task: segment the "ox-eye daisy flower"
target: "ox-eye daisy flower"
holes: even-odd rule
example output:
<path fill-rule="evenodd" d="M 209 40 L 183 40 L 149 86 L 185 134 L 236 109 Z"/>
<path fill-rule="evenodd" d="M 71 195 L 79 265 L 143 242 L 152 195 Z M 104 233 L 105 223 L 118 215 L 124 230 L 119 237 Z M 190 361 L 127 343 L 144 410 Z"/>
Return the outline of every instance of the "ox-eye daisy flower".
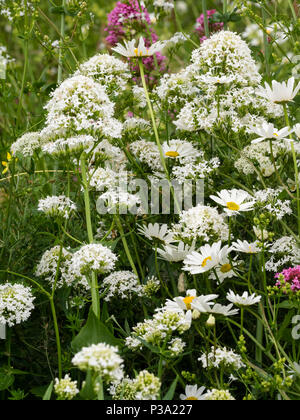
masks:
<path fill-rule="evenodd" d="M 212 272 L 209 278 L 215 280 L 217 280 L 219 284 L 222 284 L 226 279 L 235 277 L 236 275 L 235 270 L 234 272 L 234 267 L 232 263 L 228 257 L 225 257 L 224 259 L 220 261 L 219 265 L 215 268 L 215 272 Z"/>
<path fill-rule="evenodd" d="M 189 271 L 193 275 L 207 272 L 216 267 L 222 259 L 223 260 L 228 255 L 231 249 L 227 246 L 221 249 L 222 243 L 221 242 L 215 243 L 211 246 L 207 244 L 200 248 L 199 252 L 192 252 L 184 261 L 185 265 L 183 269 L 185 271 Z"/>
<path fill-rule="evenodd" d="M 165 224 L 161 225 L 157 224 L 159 223 L 151 224 L 151 223 L 147 226 L 139 227 L 138 229 L 139 233 L 140 233 L 150 240 L 157 239 L 163 242 L 168 244 L 169 243 L 174 242 L 174 234 L 168 231 L 168 225 Z"/>
<path fill-rule="evenodd" d="M 177 159 L 190 158 L 196 158 L 199 154 L 199 152 L 193 147 L 191 143 L 185 141 L 179 140 L 171 140 L 169 143 L 165 142 L 162 147 L 163 147 L 163 150 L 165 158 Z"/>
<path fill-rule="evenodd" d="M 268 139 L 273 140 L 271 139 L 280 140 L 286 139 L 291 133 L 293 131 L 288 127 L 282 128 L 284 129 L 279 130 L 275 128 L 273 124 L 265 123 L 260 127 L 253 127 L 252 126 L 251 131 L 259 136 L 260 137 L 252 141 L 253 145 L 259 143 Z"/>
<path fill-rule="evenodd" d="M 255 203 L 255 201 L 246 191 L 242 190 L 232 189 L 234 190 L 223 190 L 217 193 L 218 196 L 211 195 L 210 198 L 219 204 L 225 207 L 225 212 L 230 216 L 238 214 L 241 212 L 247 212 L 252 210 Z"/>
<path fill-rule="evenodd" d="M 300 139 L 300 124 L 296 124 L 295 128 L 294 126 L 294 131 L 297 137 Z"/>
<path fill-rule="evenodd" d="M 215 315 L 225 316 L 225 317 L 237 315 L 239 313 L 239 309 L 231 309 L 233 308 L 233 304 L 227 305 L 229 306 L 224 306 L 218 303 L 211 308 L 210 313 L 214 314 Z"/>
<path fill-rule="evenodd" d="M 195 250 L 195 240 L 191 246 L 190 246 L 181 241 L 176 245 L 172 245 L 168 244 L 163 247 L 163 249 L 158 249 L 158 253 L 160 254 L 160 258 L 167 261 L 172 262 L 179 262 L 184 260 L 187 256 L 188 255 Z"/>
<path fill-rule="evenodd" d="M 177 312 L 182 312 L 191 311 L 195 302 L 197 306 L 197 310 L 200 312 L 208 312 L 213 304 L 212 300 L 218 298 L 218 295 L 202 295 L 197 297 L 197 292 L 194 288 L 190 290 L 187 290 L 185 298 L 181 296 L 179 297 L 175 297 L 173 301 L 168 299 L 164 308 L 166 310 Z"/>
<path fill-rule="evenodd" d="M 185 390 L 185 394 L 181 394 L 180 397 L 181 400 L 205 400 L 206 398 L 206 394 L 203 394 L 205 390 L 205 387 L 202 387 L 198 389 L 197 385 L 187 385 Z"/>
<path fill-rule="evenodd" d="M 138 58 L 152 56 L 156 53 L 161 51 L 165 46 L 165 44 L 164 43 L 159 41 L 155 43 L 150 47 L 149 48 L 145 46 L 145 41 L 143 37 L 140 37 L 139 43 L 137 47 L 136 44 L 136 40 L 132 40 L 128 42 L 124 41 L 125 46 L 119 43 L 117 45 L 114 49 L 113 47 L 112 50 L 118 53 L 123 56 L 131 58 L 133 57 Z"/>
<path fill-rule="evenodd" d="M 261 250 L 258 246 L 258 242 L 250 243 L 246 241 L 237 240 L 237 242 L 234 242 L 232 245 L 232 250 L 238 252 L 249 254 L 256 254 L 260 252 Z"/>
<path fill-rule="evenodd" d="M 258 93 L 259 95 L 264 97 L 274 103 L 279 104 L 283 104 L 291 101 L 295 98 L 298 93 L 300 89 L 300 81 L 295 88 L 295 78 L 293 77 L 286 82 L 280 83 L 274 80 L 272 82 L 272 87 L 267 83 L 265 84 L 265 88 L 261 88 L 261 89 Z"/>
<path fill-rule="evenodd" d="M 241 295 L 236 294 L 231 290 L 230 290 L 226 297 L 228 301 L 236 305 L 237 306 L 245 307 L 246 306 L 251 306 L 256 304 L 260 302 L 262 298 L 261 296 L 257 296 L 253 293 L 250 297 L 247 291 L 243 293 L 242 297 Z"/>

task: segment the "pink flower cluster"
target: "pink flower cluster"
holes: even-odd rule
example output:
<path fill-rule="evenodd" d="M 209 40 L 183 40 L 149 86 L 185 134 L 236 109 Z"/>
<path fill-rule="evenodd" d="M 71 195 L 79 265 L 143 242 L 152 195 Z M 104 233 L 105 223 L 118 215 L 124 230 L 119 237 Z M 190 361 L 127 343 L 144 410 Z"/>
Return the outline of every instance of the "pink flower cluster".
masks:
<path fill-rule="evenodd" d="M 214 9 L 210 10 L 208 10 L 207 13 L 209 24 L 210 33 L 216 32 L 221 30 L 225 27 L 223 22 L 212 22 L 212 18 L 215 14 L 217 11 Z M 205 35 L 204 14 L 201 14 L 199 18 L 197 19 L 196 30 L 198 32 L 200 39 L 201 43 L 207 39 Z"/>
<path fill-rule="evenodd" d="M 134 38 L 138 39 L 140 36 L 144 36 L 145 44 L 148 48 L 154 43 L 158 41 L 158 37 L 154 29 L 152 28 L 151 21 L 148 10 L 137 0 L 124 0 L 124 2 L 118 2 L 115 7 L 108 16 L 108 25 L 105 29 L 108 34 L 106 41 L 111 46 L 115 46 L 116 44 L 125 40 L 129 41 Z M 155 53 L 155 57 L 148 57 L 143 60 L 146 78 L 151 85 L 155 84 L 159 76 L 166 71 L 166 57 L 159 53 Z M 131 69 L 135 76 L 136 81 L 139 76 L 139 67 L 130 61 Z"/>
<path fill-rule="evenodd" d="M 277 273 L 275 277 L 278 281 L 276 284 L 277 287 L 282 288 L 286 285 L 290 285 L 290 287 L 293 292 L 297 292 L 300 291 L 300 265 L 299 265 L 295 267 L 291 267 L 282 271 L 281 273 Z"/>

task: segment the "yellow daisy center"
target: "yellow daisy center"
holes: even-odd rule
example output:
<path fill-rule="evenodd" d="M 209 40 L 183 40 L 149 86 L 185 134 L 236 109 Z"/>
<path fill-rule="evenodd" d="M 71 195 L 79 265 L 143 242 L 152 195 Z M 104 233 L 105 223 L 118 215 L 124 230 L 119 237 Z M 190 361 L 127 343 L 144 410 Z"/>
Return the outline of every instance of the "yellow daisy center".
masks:
<path fill-rule="evenodd" d="M 168 153 L 167 151 L 165 155 L 168 157 L 175 158 L 176 158 L 180 156 L 178 152 L 176 151 L 168 151 Z"/>
<path fill-rule="evenodd" d="M 194 296 L 187 296 L 187 297 L 183 299 L 184 304 L 185 303 L 187 310 L 191 310 L 191 304 L 195 298 Z"/>
<path fill-rule="evenodd" d="M 274 134 L 275 137 L 279 137 L 279 135 L 276 131 Z"/>
<path fill-rule="evenodd" d="M 233 202 L 227 202 L 227 208 L 232 211 L 238 211 L 240 210 L 240 206 L 237 203 Z"/>
<path fill-rule="evenodd" d="M 225 274 L 231 271 L 232 269 L 232 268 L 231 264 L 225 264 L 221 267 L 220 271 L 224 274 Z"/>
<path fill-rule="evenodd" d="M 139 50 L 137 47 L 134 51 L 135 55 L 138 56 L 142 56 L 142 52 L 139 52 Z"/>
<path fill-rule="evenodd" d="M 193 397 L 189 397 L 185 399 L 187 400 L 198 400 L 198 398 L 191 396 Z"/>
<path fill-rule="evenodd" d="M 212 257 L 208 256 L 210 257 L 205 258 L 202 263 L 202 267 L 206 267 L 206 266 L 208 262 L 208 261 L 212 261 Z"/>

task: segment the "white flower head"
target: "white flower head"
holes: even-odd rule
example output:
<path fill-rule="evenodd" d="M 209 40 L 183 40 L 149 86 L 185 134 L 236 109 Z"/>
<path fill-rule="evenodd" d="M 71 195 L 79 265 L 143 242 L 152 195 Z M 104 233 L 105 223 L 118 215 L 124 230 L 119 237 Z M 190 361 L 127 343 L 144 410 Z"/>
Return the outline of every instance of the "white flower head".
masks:
<path fill-rule="evenodd" d="M 60 196 L 49 196 L 44 199 L 39 200 L 38 206 L 38 210 L 44 213 L 49 216 L 56 217 L 62 217 L 68 219 L 73 212 L 77 210 L 76 206 L 67 196 L 62 195 Z"/>
<path fill-rule="evenodd" d="M 58 378 L 55 379 L 55 383 L 54 388 L 55 392 L 60 400 L 71 400 L 79 393 L 79 389 L 77 387 L 77 381 L 72 381 L 69 374 L 68 373 L 65 377 L 59 380 Z"/>
<path fill-rule="evenodd" d="M 205 390 L 205 387 L 198 388 L 198 386 L 196 385 L 187 385 L 185 389 L 185 394 L 181 394 L 180 397 L 181 400 L 205 400 L 206 398 L 206 394 L 204 394 Z"/>
<path fill-rule="evenodd" d="M 258 246 L 258 242 L 250 243 L 245 240 L 244 241 L 238 240 L 232 244 L 232 250 L 238 252 L 249 254 L 256 254 L 261 252 L 261 250 Z"/>
<path fill-rule="evenodd" d="M 293 77 L 286 82 L 279 83 L 273 79 L 271 87 L 268 83 L 265 84 L 265 88 L 261 88 L 259 94 L 267 99 L 272 102 L 278 104 L 286 103 L 291 101 L 295 98 L 298 93 L 300 89 L 300 81 L 296 87 L 295 84 L 295 78 Z"/>
<path fill-rule="evenodd" d="M 233 304 L 227 305 L 229 306 L 224 306 L 218 303 L 211 308 L 210 313 L 215 314 L 213 315 L 218 315 L 226 317 L 237 315 L 239 313 L 239 309 L 231 309 L 233 308 Z"/>
<path fill-rule="evenodd" d="M 35 299 L 30 288 L 26 287 L 21 284 L 13 284 L 7 283 L 0 286 L 0 324 L 5 325 L 12 327 L 28 320 L 34 307 L 33 303 Z"/>
<path fill-rule="evenodd" d="M 74 357 L 72 361 L 73 365 L 77 366 L 80 370 L 85 371 L 91 370 L 99 374 L 105 382 L 109 383 L 110 382 L 117 381 L 122 379 L 124 375 L 123 370 L 123 359 L 119 356 L 118 352 L 118 348 L 108 345 L 104 343 L 100 343 L 96 345 L 94 344 L 89 347 L 85 347 L 78 353 Z"/>
<path fill-rule="evenodd" d="M 253 293 L 250 297 L 247 291 L 244 292 L 242 296 L 235 294 L 231 289 L 227 295 L 227 300 L 237 306 L 245 307 L 254 305 L 260 302 L 262 298 L 261 296 L 257 296 Z"/>
<path fill-rule="evenodd" d="M 255 200 L 250 196 L 248 192 L 241 190 L 234 189 L 232 190 L 223 190 L 217 193 L 217 196 L 212 195 L 210 198 L 225 208 L 225 212 L 230 216 L 238 214 L 241 212 L 247 212 L 252 210 L 255 203 Z"/>
<path fill-rule="evenodd" d="M 184 260 L 187 256 L 188 255 L 195 250 L 195 244 L 194 242 L 191 246 L 184 244 L 185 243 L 181 241 L 177 244 L 179 245 L 174 245 L 168 244 L 164 245 L 163 249 L 158 249 L 158 252 L 160 256 L 160 258 L 170 262 L 179 262 Z"/>
<path fill-rule="evenodd" d="M 259 136 L 260 137 L 252 141 L 252 144 L 256 144 L 268 139 L 271 140 L 277 140 L 279 141 L 285 139 L 291 134 L 292 130 L 288 127 L 286 127 L 280 130 L 274 127 L 274 124 L 265 123 L 260 127 L 253 127 L 252 126 L 251 131 Z"/>
<path fill-rule="evenodd" d="M 136 46 L 136 40 L 132 40 L 128 42 L 124 41 L 125 46 L 119 43 L 118 43 L 116 47 L 112 48 L 112 50 L 118 53 L 123 56 L 131 58 L 137 58 L 153 56 L 156 53 L 161 51 L 165 47 L 165 43 L 159 41 L 155 43 L 149 48 L 145 46 L 145 41 L 143 37 L 140 37 L 138 46 Z"/>
<path fill-rule="evenodd" d="M 168 230 L 168 225 L 166 224 L 160 225 L 157 223 L 153 224 L 151 223 L 147 226 L 140 227 L 139 226 L 138 231 L 148 239 L 151 240 L 157 239 L 167 244 L 174 242 L 174 234 Z"/>
<path fill-rule="evenodd" d="M 217 266 L 221 260 L 225 258 L 229 254 L 231 250 L 227 245 L 223 248 L 221 241 L 217 243 L 215 243 L 211 246 L 208 244 L 200 248 L 199 252 L 192 252 L 184 261 L 185 266 L 184 266 L 183 270 L 189 272 L 193 275 L 204 273 L 211 270 Z"/>
<path fill-rule="evenodd" d="M 295 125 L 294 130 L 295 133 L 299 140 L 300 138 L 300 123 L 299 123 Z"/>
<path fill-rule="evenodd" d="M 191 158 L 195 159 L 199 156 L 199 152 L 194 148 L 192 144 L 186 141 L 178 140 L 170 140 L 170 142 L 165 142 L 162 146 L 165 158 L 168 159 L 176 159 L 181 160 L 187 158 Z"/>

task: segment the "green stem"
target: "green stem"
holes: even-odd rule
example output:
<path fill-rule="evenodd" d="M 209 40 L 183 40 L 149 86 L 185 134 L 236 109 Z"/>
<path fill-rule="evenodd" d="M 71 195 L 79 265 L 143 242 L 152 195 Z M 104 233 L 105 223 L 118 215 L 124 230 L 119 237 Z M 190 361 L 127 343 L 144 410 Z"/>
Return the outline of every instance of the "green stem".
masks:
<path fill-rule="evenodd" d="M 60 42 L 59 59 L 58 70 L 58 76 L 57 81 L 59 85 L 62 81 L 63 69 L 63 46 L 65 35 L 65 14 L 63 11 L 61 14 L 61 20 L 60 33 L 61 37 Z M 62 0 L 62 7 L 65 8 L 66 4 L 66 0 Z"/>
<path fill-rule="evenodd" d="M 91 210 L 89 194 L 89 186 L 87 176 L 85 155 L 84 152 L 81 156 L 80 160 L 82 177 L 82 181 L 84 190 L 84 194 L 85 210 L 87 230 L 89 243 L 92 244 L 94 241 L 92 225 L 91 216 Z M 94 313 L 99 320 L 100 318 L 100 304 L 98 280 L 96 273 L 92 272 L 91 292 L 92 296 L 92 306 Z"/>
<path fill-rule="evenodd" d="M 228 7 L 228 2 L 227 0 L 223 0 L 223 15 L 226 15 L 227 17 Z M 224 24 L 224 30 L 227 30 L 228 29 L 228 25 L 227 20 Z"/>
<path fill-rule="evenodd" d="M 127 257 L 134 273 L 139 279 L 139 275 L 133 260 L 130 252 L 126 238 L 122 224 L 118 215 L 116 215 L 115 220 L 119 231 L 121 235 L 121 237 L 125 251 Z"/>
<path fill-rule="evenodd" d="M 206 0 L 202 0 L 202 7 L 204 19 L 205 34 L 206 38 L 209 38 L 210 34 L 209 28 L 209 24 L 207 10 L 207 2 Z"/>
<path fill-rule="evenodd" d="M 270 47 L 268 39 L 268 35 L 266 31 L 265 30 L 263 34 L 264 44 L 265 61 L 266 67 L 266 72 L 268 77 L 270 77 Z M 262 17 L 264 28 L 266 27 L 266 12 L 264 8 L 262 8 Z"/>
<path fill-rule="evenodd" d="M 50 297 L 50 303 L 52 314 L 54 325 L 56 339 L 57 351 L 58 362 L 59 378 L 60 380 L 62 377 L 62 358 L 61 345 L 59 331 L 57 319 L 56 311 L 53 297 Z"/>
<path fill-rule="evenodd" d="M 292 0 L 288 0 L 289 5 L 292 12 L 293 18 L 297 23 L 298 18 L 297 17 L 297 15 L 295 9 L 293 5 Z"/>
<path fill-rule="evenodd" d="M 152 122 L 154 132 L 156 141 L 159 151 L 162 165 L 164 169 L 166 177 L 168 181 L 172 195 L 174 199 L 174 203 L 179 213 L 181 212 L 181 210 L 176 197 L 173 186 L 172 186 L 168 169 L 167 167 L 165 158 L 162 146 L 160 140 L 156 122 L 155 119 L 154 113 L 149 94 L 146 82 L 143 63 L 142 58 L 138 58 L 139 65 L 141 78 L 149 110 Z"/>

